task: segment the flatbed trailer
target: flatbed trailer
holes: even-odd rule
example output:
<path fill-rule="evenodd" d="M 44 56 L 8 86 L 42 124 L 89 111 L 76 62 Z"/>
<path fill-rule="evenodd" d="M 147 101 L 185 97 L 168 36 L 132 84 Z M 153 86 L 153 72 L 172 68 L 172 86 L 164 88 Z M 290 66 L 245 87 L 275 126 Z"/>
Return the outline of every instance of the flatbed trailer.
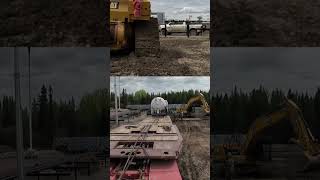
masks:
<path fill-rule="evenodd" d="M 139 179 L 162 180 L 166 180 L 170 179 L 175 180 L 182 180 L 178 166 L 177 161 L 182 148 L 182 137 L 176 125 L 173 124 L 169 116 L 149 116 L 136 125 L 124 125 L 114 129 L 110 133 L 110 180 L 129 179 L 135 180 Z"/>

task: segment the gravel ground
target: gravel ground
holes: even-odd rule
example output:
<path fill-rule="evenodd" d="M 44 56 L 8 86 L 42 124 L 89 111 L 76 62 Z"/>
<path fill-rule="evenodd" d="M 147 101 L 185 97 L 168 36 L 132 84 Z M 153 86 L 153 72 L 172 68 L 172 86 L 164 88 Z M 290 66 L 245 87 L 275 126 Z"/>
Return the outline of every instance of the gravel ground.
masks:
<path fill-rule="evenodd" d="M 78 1 L 72 0 L 54 0 L 50 1 L 44 0 L 4 0 L 0 2 L 0 46 L 5 46 L 9 47 L 16 46 L 55 46 L 59 47 L 64 46 L 68 47 L 83 46 L 105 47 L 110 45 L 109 20 L 109 0 L 82 0 Z"/>
<path fill-rule="evenodd" d="M 306 180 L 304 179 L 312 180 L 316 180 L 320 179 L 320 172 L 319 170 L 320 166 L 318 165 L 308 166 L 311 167 L 308 172 L 301 172 L 304 168 L 308 161 L 299 147 L 294 144 L 273 144 L 271 154 L 272 160 L 266 160 L 262 161 L 262 160 L 257 161 L 257 171 L 255 174 L 234 176 L 232 179 L 236 180 L 251 180 L 255 179 L 264 180 L 269 180 L 273 179 L 280 180 L 280 179 L 285 180 L 295 179 L 296 180 Z M 221 174 L 217 173 L 213 179 L 219 180 L 223 180 L 226 178 Z M 220 164 L 215 166 L 220 168 L 219 172 L 224 167 Z"/>
<path fill-rule="evenodd" d="M 209 121 L 193 121 L 189 122 L 183 121 L 178 121 L 174 123 L 178 126 L 178 127 L 183 137 L 183 145 L 182 154 L 180 155 L 178 160 L 180 172 L 185 180 L 206 180 L 210 179 L 210 134 Z"/>
<path fill-rule="evenodd" d="M 38 156 L 38 159 L 24 159 L 24 171 L 29 173 L 32 169 L 36 169 L 42 166 L 49 167 L 54 166 L 60 162 L 64 162 L 64 159 L 73 159 L 72 155 L 63 154 L 59 152 L 51 150 L 43 150 L 37 152 Z M 104 166 L 100 166 L 98 162 L 95 164 L 91 164 L 90 172 L 91 174 L 89 177 L 87 174 L 87 169 L 79 169 L 77 175 L 79 180 L 103 179 L 107 179 L 107 174 L 108 170 Z M 0 177 L 11 176 L 17 176 L 16 169 L 16 163 L 15 152 L 12 152 L 10 157 L 0 159 Z M 71 171 L 71 175 L 60 177 L 61 180 L 71 180 L 75 179 L 74 175 L 74 171 Z M 92 160 L 96 160 L 90 156 L 85 156 L 79 159 L 85 161 Z M 39 177 L 31 176 L 25 176 L 25 180 L 37 180 Z M 40 179 L 56 180 L 58 178 L 54 176 L 50 177 L 43 177 L 43 175 Z M 47 172 L 52 172 L 52 170 L 48 169 Z"/>
<path fill-rule="evenodd" d="M 227 47 L 238 46 L 304 46 L 319 46 L 320 42 L 319 24 L 320 4 L 319 0 L 311 0 L 307 1 L 303 0 L 284 0 L 280 1 L 276 0 L 261 1 L 257 0 L 216 0 L 211 2 L 211 45 L 216 47 L 221 46 Z"/>
<path fill-rule="evenodd" d="M 160 38 L 161 50 L 159 58 L 155 57 L 141 57 L 137 58 L 132 52 L 130 55 L 115 56 L 111 58 L 112 64 L 111 71 L 111 75 L 124 76 L 136 75 L 143 76 L 185 76 L 209 76 L 209 67 L 210 63 L 209 58 L 210 53 L 209 40 L 209 36 L 202 36 L 192 37 L 188 39 L 186 36 L 168 36 Z"/>

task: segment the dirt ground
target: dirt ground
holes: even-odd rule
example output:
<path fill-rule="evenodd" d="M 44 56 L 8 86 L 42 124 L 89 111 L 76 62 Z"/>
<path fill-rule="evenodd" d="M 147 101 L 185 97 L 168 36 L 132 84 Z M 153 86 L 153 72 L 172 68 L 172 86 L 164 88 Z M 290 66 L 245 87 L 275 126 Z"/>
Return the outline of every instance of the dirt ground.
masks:
<path fill-rule="evenodd" d="M 309 162 L 304 155 L 300 148 L 294 144 L 273 144 L 271 148 L 271 154 L 272 159 L 268 160 L 260 160 L 256 161 L 256 165 L 257 171 L 256 173 L 250 174 L 234 175 L 231 179 L 235 180 L 246 179 L 246 180 L 253 179 L 269 180 L 274 179 L 281 180 L 279 179 L 285 180 L 289 179 L 302 180 L 308 179 L 309 180 L 316 180 L 320 179 L 320 173 L 319 168 L 320 168 L 319 164 L 314 164 L 310 167 L 308 172 L 301 172 Z M 217 180 L 222 180 L 226 179 L 223 174 L 216 173 L 214 179 Z M 223 167 L 222 163 L 218 165 L 217 164 L 213 164 L 213 166 L 219 167 L 220 171 Z"/>
<path fill-rule="evenodd" d="M 65 159 L 73 159 L 70 155 L 55 151 L 51 150 L 43 150 L 37 152 L 38 156 L 38 159 L 24 159 L 24 172 L 30 172 L 35 169 L 37 169 L 42 166 L 45 167 L 54 167 Z M 0 178 L 5 177 L 16 176 L 17 174 L 16 163 L 17 161 L 15 157 L 15 152 L 13 152 L 0 154 Z M 77 173 L 77 177 L 79 180 L 100 179 L 107 179 L 107 168 L 97 162 L 96 162 L 90 166 L 90 177 L 87 173 L 87 169 L 79 169 Z M 64 180 L 71 180 L 75 179 L 74 172 L 73 170 L 68 170 L 70 173 L 70 175 L 60 176 L 59 179 Z M 55 180 L 58 177 L 54 176 L 41 176 L 40 180 L 41 179 Z M 27 176 L 26 174 L 25 179 L 28 180 L 35 180 L 39 178 L 36 176 Z M 83 161 L 87 161 L 93 157 L 91 156 L 86 156 L 81 158 Z M 55 172 L 51 168 L 43 171 L 46 172 Z"/>
<path fill-rule="evenodd" d="M 319 18 L 320 2 L 317 0 L 303 1 L 305 0 L 286 0 L 282 1 L 274 0 L 263 1 L 255 0 L 216 0 L 211 2 L 211 46 L 218 47 L 251 46 L 249 47 L 264 46 L 264 47 L 271 46 L 319 46 L 320 38 L 319 27 Z"/>
<path fill-rule="evenodd" d="M 109 0 L 83 0 L 79 1 L 67 0 L 57 0 L 53 1 L 41 0 L 4 0 L 0 2 L 0 46 L 12 47 L 15 46 L 48 46 L 67 47 L 84 46 L 105 47 L 111 45 L 109 29 L 109 7 Z"/>
<path fill-rule="evenodd" d="M 189 121 L 191 122 L 183 121 L 178 121 L 174 123 L 178 126 L 178 127 L 183 137 L 183 146 L 182 153 L 180 156 L 178 161 L 179 165 L 180 172 L 185 180 L 206 180 L 210 179 L 210 128 L 209 121 Z"/>
<path fill-rule="evenodd" d="M 124 76 L 134 75 L 145 76 L 169 76 L 167 75 L 176 76 L 210 76 L 209 69 L 210 64 L 209 57 L 210 53 L 209 40 L 209 36 L 200 36 L 187 38 L 186 36 L 168 36 L 166 37 L 160 37 L 160 44 L 161 48 L 160 53 L 160 57 L 136 57 L 133 52 L 129 55 L 115 56 L 111 58 L 112 64 L 111 71 L 111 75 Z"/>

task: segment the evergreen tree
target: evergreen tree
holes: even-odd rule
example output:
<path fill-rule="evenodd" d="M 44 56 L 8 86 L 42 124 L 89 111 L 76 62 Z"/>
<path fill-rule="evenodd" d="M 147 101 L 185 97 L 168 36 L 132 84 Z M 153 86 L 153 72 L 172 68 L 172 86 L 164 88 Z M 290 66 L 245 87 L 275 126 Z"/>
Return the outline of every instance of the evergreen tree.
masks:
<path fill-rule="evenodd" d="M 221 134 L 226 133 L 230 134 L 239 132 L 246 133 L 251 124 L 259 117 L 281 108 L 285 96 L 282 90 L 276 89 L 271 92 L 271 97 L 269 94 L 263 87 L 259 87 L 259 89 L 254 89 L 250 92 L 244 93 L 235 88 L 231 95 L 223 94 L 215 94 L 212 98 L 214 113 L 212 126 L 213 130 L 213 133 Z M 302 112 L 305 120 L 308 122 L 314 135 L 320 137 L 320 125 L 319 121 L 320 109 L 320 90 L 318 89 L 314 97 L 313 97 L 306 93 L 293 92 L 290 88 L 287 93 L 287 97 L 292 100 L 298 105 Z M 266 131 L 266 136 L 277 137 L 271 139 L 277 143 L 287 143 L 289 138 L 293 136 L 292 126 L 288 120 L 274 127 L 270 131 Z"/>
<path fill-rule="evenodd" d="M 42 128 L 44 128 L 46 123 L 47 123 L 48 111 L 48 106 L 47 91 L 46 87 L 43 85 L 41 89 L 41 90 L 40 94 L 38 98 L 39 112 L 39 128 L 43 129 L 44 131 L 46 130 Z"/>
<path fill-rule="evenodd" d="M 53 138 L 55 134 L 56 126 L 55 122 L 54 121 L 53 103 L 53 90 L 51 86 L 49 86 L 49 93 L 48 98 L 49 96 L 48 109 L 48 118 L 47 129 L 48 135 L 51 141 L 52 142 L 53 142 Z"/>

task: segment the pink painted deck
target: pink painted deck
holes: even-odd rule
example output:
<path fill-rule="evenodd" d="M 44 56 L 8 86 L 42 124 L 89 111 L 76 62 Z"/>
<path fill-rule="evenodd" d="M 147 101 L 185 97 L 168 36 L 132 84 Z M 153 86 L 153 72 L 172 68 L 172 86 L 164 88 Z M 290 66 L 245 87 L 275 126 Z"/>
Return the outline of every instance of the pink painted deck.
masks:
<path fill-rule="evenodd" d="M 163 117 L 148 117 L 139 123 L 135 125 L 124 125 L 114 129 L 110 133 L 110 158 L 127 158 L 132 150 L 130 145 L 132 145 L 137 141 L 145 144 L 145 149 L 137 148 L 136 153 L 136 158 L 141 159 L 145 158 L 154 159 L 177 159 L 181 151 L 182 147 L 182 137 L 176 125 L 172 124 L 172 122 L 169 116 Z M 141 137 L 141 133 L 145 132 L 144 129 L 146 126 L 150 126 L 147 133 L 149 133 L 142 140 L 138 139 Z"/>
<path fill-rule="evenodd" d="M 176 160 L 153 160 L 143 174 L 144 179 L 153 180 L 182 180 L 178 166 Z M 137 170 L 127 170 L 123 176 L 122 178 L 135 180 L 136 179 L 140 179 L 141 173 Z M 116 180 L 119 178 L 119 174 L 115 171 L 116 164 L 112 164 L 110 167 L 110 180 Z"/>

